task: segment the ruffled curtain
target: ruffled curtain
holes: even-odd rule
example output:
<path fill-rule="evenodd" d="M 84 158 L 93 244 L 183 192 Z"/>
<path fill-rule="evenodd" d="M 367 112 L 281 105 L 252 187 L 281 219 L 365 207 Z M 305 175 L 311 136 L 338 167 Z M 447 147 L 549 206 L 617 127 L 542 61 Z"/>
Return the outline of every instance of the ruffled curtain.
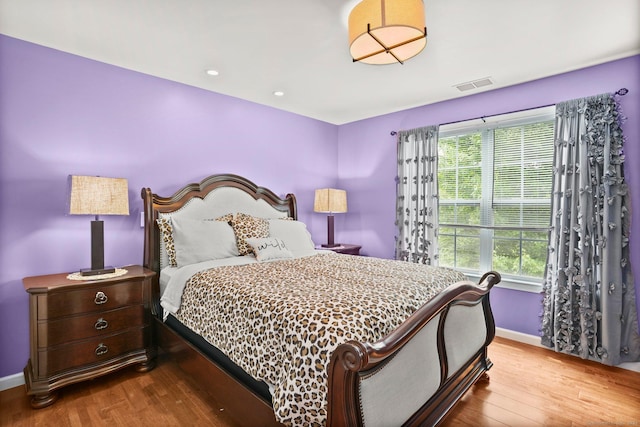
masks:
<path fill-rule="evenodd" d="M 629 228 L 629 193 L 624 177 L 623 134 L 619 124 L 621 117 L 614 95 L 605 94 L 592 97 L 564 102 L 556 106 L 554 174 L 548 260 L 543 288 L 542 344 L 559 351 L 610 365 L 640 360 L 640 342 L 636 310 L 634 282 L 628 256 Z"/>
<path fill-rule="evenodd" d="M 438 188 L 437 173 L 438 161 L 437 150 L 439 125 L 398 132 L 398 175 L 396 179 L 397 185 L 396 220 L 397 231 L 395 259 L 437 266 L 438 252 L 437 238 L 438 220 Z"/>

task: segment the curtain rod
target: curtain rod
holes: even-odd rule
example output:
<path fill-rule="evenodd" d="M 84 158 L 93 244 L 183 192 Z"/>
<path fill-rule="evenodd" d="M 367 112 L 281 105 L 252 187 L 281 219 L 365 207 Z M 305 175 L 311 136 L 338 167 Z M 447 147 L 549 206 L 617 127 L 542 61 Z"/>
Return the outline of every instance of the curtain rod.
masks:
<path fill-rule="evenodd" d="M 502 114 L 507 114 L 521 112 L 541 108 L 552 106 L 557 104 L 549 104 L 545 105 L 516 110 L 505 113 L 499 113 Z M 457 123 L 464 121 L 469 121 L 473 120 L 482 119 L 485 123 L 485 117 L 489 116 L 479 116 L 481 117 L 469 118 L 471 119 L 458 120 L 439 124 L 439 126 L 442 126 L 450 124 Z M 614 95 L 623 96 L 625 95 L 630 91 L 626 88 L 622 88 L 615 92 L 614 91 Z M 395 131 L 390 131 L 390 135 L 394 136 L 398 133 Z"/>

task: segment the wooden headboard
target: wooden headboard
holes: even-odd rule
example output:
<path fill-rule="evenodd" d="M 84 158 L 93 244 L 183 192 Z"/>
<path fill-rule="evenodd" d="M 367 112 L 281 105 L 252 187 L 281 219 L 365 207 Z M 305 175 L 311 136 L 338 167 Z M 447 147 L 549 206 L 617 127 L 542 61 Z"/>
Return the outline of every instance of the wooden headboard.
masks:
<path fill-rule="evenodd" d="M 270 190 L 256 185 L 245 178 L 231 174 L 210 175 L 199 183 L 191 183 L 186 185 L 170 197 L 163 197 L 153 193 L 150 188 L 143 188 L 141 194 L 144 204 L 144 245 L 143 266 L 159 273 L 160 269 L 160 250 L 161 244 L 158 227 L 156 221 L 161 216 L 178 212 L 182 213 L 193 205 L 188 203 L 195 199 L 206 200 L 212 203 L 210 197 L 214 196 L 215 190 L 224 188 L 237 190 L 242 200 L 246 199 L 252 201 L 254 205 L 262 205 L 266 204 L 282 215 L 297 219 L 297 211 L 296 200 L 294 194 L 287 194 L 283 200 Z M 218 214 L 231 213 L 222 206 Z M 247 212 L 251 212 L 249 204 Z M 238 209 L 234 207 L 229 210 Z"/>

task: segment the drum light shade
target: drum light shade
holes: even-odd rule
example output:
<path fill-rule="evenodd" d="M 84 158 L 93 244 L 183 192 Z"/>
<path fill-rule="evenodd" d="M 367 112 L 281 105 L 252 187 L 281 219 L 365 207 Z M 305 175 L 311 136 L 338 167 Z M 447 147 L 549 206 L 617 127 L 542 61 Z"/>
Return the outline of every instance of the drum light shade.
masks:
<path fill-rule="evenodd" d="M 401 63 L 415 56 L 423 50 L 426 45 L 426 34 L 424 4 L 422 0 L 364 0 L 354 7 L 349 16 L 349 34 L 350 52 L 354 62 L 362 62 L 370 64 L 380 64 Z"/>

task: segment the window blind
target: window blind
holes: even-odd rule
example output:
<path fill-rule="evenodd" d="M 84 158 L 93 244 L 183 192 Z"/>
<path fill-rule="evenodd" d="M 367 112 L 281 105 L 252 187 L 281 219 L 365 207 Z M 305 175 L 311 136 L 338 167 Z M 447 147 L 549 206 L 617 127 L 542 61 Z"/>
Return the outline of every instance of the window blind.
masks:
<path fill-rule="evenodd" d="M 470 271 L 497 269 L 508 276 L 526 281 L 542 277 L 545 261 L 546 238 L 549 225 L 553 162 L 555 108 L 552 107 L 483 119 L 482 124 L 475 121 L 440 127 L 438 151 L 439 233 L 440 264 Z"/>

